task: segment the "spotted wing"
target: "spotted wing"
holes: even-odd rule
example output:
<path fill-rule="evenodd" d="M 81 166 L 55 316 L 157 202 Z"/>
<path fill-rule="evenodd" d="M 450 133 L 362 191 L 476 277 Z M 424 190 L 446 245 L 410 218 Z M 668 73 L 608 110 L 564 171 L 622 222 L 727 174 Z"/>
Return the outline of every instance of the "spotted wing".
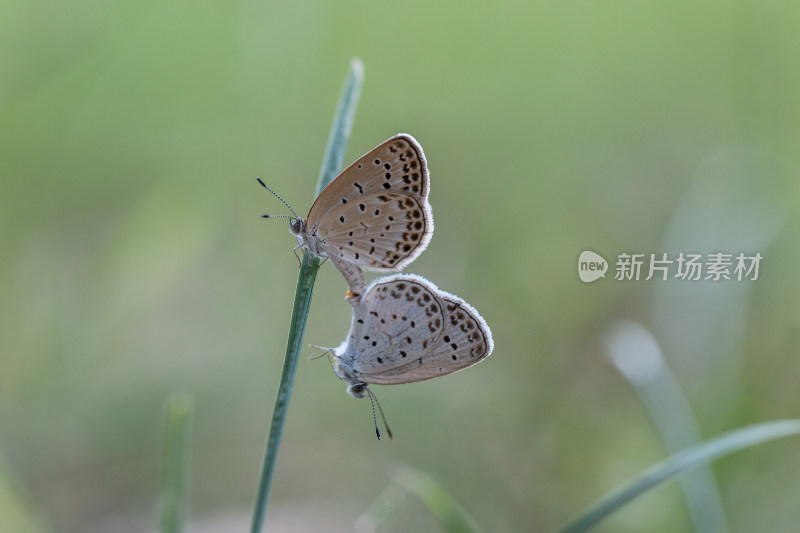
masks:
<path fill-rule="evenodd" d="M 346 169 L 324 189 L 312 206 L 307 219 L 306 238 L 317 242 L 316 248 L 365 269 L 382 271 L 402 269 L 416 258 L 427 246 L 433 231 L 433 217 L 428 199 L 429 187 L 429 175 L 423 151 L 414 138 L 406 134 L 399 134 L 387 140 L 360 158 Z"/>
<path fill-rule="evenodd" d="M 398 275 L 379 279 L 370 285 L 361 301 L 354 306 L 354 314 L 345 352 L 339 356 L 339 366 L 355 381 L 364 380 L 373 383 L 372 377 L 412 361 L 433 344 L 444 326 L 444 314 L 433 288 L 424 279 L 411 275 Z"/>
<path fill-rule="evenodd" d="M 431 283 L 417 276 L 403 275 L 379 280 L 369 288 L 363 301 L 364 311 L 364 324 L 355 323 L 363 328 L 348 341 L 357 343 L 351 353 L 358 354 L 351 363 L 358 381 L 377 384 L 394 384 L 415 382 L 449 374 L 475 364 L 489 355 L 493 348 L 491 333 L 485 322 L 475 309 L 459 298 L 439 290 Z"/>

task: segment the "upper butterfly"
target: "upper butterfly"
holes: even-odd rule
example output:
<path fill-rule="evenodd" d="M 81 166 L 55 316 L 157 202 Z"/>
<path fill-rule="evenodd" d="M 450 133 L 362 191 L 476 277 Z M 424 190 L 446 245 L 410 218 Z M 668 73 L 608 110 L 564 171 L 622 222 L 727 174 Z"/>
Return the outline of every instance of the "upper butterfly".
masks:
<path fill-rule="evenodd" d="M 306 219 L 292 217 L 289 228 L 301 247 L 306 247 L 313 255 L 329 258 L 345 276 L 352 290 L 361 293 L 363 289 L 363 276 L 360 269 L 383 271 L 401 270 L 415 259 L 427 247 L 433 232 L 433 218 L 428 198 L 430 185 L 429 174 L 422 147 L 410 134 L 398 134 L 385 141 L 364 155 L 344 170 L 322 191 L 313 204 Z"/>

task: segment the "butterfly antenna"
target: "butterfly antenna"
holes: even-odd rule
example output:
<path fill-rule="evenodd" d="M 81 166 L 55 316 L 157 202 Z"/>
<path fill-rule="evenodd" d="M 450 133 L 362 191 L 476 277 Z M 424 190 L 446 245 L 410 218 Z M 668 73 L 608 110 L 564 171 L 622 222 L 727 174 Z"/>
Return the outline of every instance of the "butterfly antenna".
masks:
<path fill-rule="evenodd" d="M 377 420 L 374 399 L 373 395 L 368 388 L 364 390 L 366 390 L 372 406 L 373 414 L 374 425 L 376 432 L 377 439 L 381 441 L 381 435 L 377 424 Z"/>
<path fill-rule="evenodd" d="M 387 433 L 390 439 L 392 439 L 393 435 L 388 425 L 384 414 L 381 406 L 377 398 L 374 394 L 370 389 L 366 388 L 366 391 L 371 402 L 373 411 L 373 416 L 377 437 L 379 441 L 381 439 L 381 435 L 378 428 L 375 407 L 376 403 L 378 407 L 378 412 L 380 412 L 382 419 L 384 425 Z"/>
<path fill-rule="evenodd" d="M 289 210 L 293 213 L 294 217 L 290 217 L 287 215 L 262 215 L 262 218 L 280 218 L 284 217 L 289 218 L 299 218 L 294 211 L 290 205 L 279 195 L 263 182 L 260 177 L 257 177 L 257 181 L 265 188 L 281 201 Z"/>

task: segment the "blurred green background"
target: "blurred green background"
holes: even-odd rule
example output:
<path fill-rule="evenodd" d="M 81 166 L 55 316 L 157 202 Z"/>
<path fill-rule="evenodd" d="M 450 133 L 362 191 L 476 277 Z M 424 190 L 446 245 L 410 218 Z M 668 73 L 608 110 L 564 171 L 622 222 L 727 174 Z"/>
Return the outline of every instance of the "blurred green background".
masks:
<path fill-rule="evenodd" d="M 549 530 L 667 453 L 636 393 L 608 360 L 604 340 L 619 319 L 631 319 L 652 331 L 695 412 L 704 438 L 748 423 L 800 416 L 798 201 L 800 197 L 800 4 L 792 1 L 615 2 L 102 2 L 58 3 L 31 0 L 0 2 L 0 525 L 3 531 L 147 531 L 155 528 L 165 400 L 177 388 L 195 394 L 191 515 L 194 531 L 247 530 L 286 339 L 298 266 L 284 221 L 260 221 L 260 213 L 284 214 L 286 209 L 254 181 L 258 174 L 303 215 L 310 206 L 334 108 L 350 57 L 363 58 L 366 77 L 346 162 L 401 130 L 418 138 L 430 163 L 436 232 L 427 251 L 408 268 L 474 304 L 494 330 L 495 352 L 485 363 L 451 377 L 398 387 L 375 387 L 396 439 L 375 441 L 369 404 L 351 399 L 324 359 L 300 363 L 266 523 L 270 531 L 349 531 L 403 464 L 431 475 L 489 532 Z M 713 465 L 731 531 L 788 531 L 800 521 L 798 440 L 786 438 L 724 459 Z M 760 252 L 764 257 L 757 282 L 601 281 L 586 286 L 577 279 L 576 257 L 588 247 L 612 261 L 618 252 Z M 690 528 L 683 497 L 674 483 L 636 502 L 603 524 L 600 531 L 675 531 Z M 305 342 L 337 346 L 351 321 L 343 280 L 331 265 L 322 266 Z M 383 530 L 437 530 L 436 520 L 411 498 Z"/>

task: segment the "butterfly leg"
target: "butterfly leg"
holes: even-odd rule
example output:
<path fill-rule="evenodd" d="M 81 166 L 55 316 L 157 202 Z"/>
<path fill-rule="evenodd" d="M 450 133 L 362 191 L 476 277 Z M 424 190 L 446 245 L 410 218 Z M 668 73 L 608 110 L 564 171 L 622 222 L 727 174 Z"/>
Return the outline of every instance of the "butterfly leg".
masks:
<path fill-rule="evenodd" d="M 313 344 L 309 344 L 310 347 L 322 350 L 322 352 L 316 355 L 312 356 L 309 357 L 309 360 L 313 360 L 318 359 L 328 354 L 330 359 L 330 354 L 333 353 L 333 349 L 319 346 Z"/>
<path fill-rule="evenodd" d="M 306 245 L 303 244 L 299 244 L 293 248 L 294 255 L 295 255 L 297 259 L 299 264 L 302 264 L 302 261 L 298 254 L 296 250 Z"/>

